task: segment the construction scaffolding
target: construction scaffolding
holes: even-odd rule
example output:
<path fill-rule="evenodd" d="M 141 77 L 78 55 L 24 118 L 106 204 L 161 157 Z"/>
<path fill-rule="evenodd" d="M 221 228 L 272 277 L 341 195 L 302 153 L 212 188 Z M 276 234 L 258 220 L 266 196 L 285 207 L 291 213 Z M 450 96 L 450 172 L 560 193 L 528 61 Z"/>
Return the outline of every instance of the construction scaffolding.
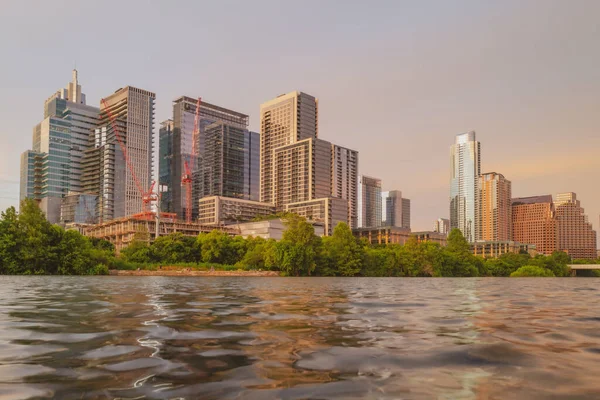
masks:
<path fill-rule="evenodd" d="M 135 239 L 151 242 L 156 238 L 156 223 L 157 225 L 156 213 L 152 212 L 144 212 L 105 222 L 100 224 L 92 225 L 83 228 L 83 232 L 85 236 L 107 240 L 115 246 L 117 254 Z M 197 236 L 201 233 L 208 233 L 213 230 L 217 229 L 233 236 L 239 235 L 239 229 L 235 227 L 220 227 L 205 225 L 201 225 L 196 222 L 188 223 L 177 219 L 175 213 L 160 213 L 159 227 L 158 232 L 160 236 L 178 232 L 184 235 L 193 237 Z"/>

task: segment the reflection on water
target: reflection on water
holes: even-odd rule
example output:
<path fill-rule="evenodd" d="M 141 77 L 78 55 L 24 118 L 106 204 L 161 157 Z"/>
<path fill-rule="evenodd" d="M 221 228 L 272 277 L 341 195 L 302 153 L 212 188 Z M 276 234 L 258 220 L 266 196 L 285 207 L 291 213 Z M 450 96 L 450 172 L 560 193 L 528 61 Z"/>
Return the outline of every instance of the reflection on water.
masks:
<path fill-rule="evenodd" d="M 585 399 L 600 399 L 600 387 L 596 377 L 600 371 L 600 311 L 597 279 L 415 279 L 97 277 L 0 277 L 0 398 L 121 399 Z"/>

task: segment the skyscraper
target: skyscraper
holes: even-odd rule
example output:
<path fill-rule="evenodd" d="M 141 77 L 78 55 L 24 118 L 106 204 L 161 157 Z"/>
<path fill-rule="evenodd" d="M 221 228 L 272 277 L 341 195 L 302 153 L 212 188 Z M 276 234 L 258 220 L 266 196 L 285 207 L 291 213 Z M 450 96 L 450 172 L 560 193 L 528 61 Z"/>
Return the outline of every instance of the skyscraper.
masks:
<path fill-rule="evenodd" d="M 172 210 L 172 183 L 171 181 L 173 173 L 173 120 L 169 119 L 162 122 L 159 129 L 159 153 L 158 157 L 159 169 L 159 186 L 161 189 L 160 207 L 162 211 Z"/>
<path fill-rule="evenodd" d="M 441 218 L 437 218 L 439 219 L 434 222 L 434 227 L 433 231 L 436 232 L 443 234 L 448 234 L 450 229 L 450 224 L 449 219 Z"/>
<path fill-rule="evenodd" d="M 170 162 L 171 167 L 168 188 L 170 195 L 171 203 L 168 209 L 162 210 L 176 213 L 180 218 L 184 217 L 186 197 L 185 188 L 181 184 L 182 176 L 185 172 L 184 164 L 187 161 L 193 176 L 193 197 L 192 208 L 194 217 L 198 216 L 198 201 L 204 194 L 203 183 L 202 160 L 205 154 L 205 132 L 206 127 L 217 122 L 221 122 L 235 128 L 247 130 L 249 118 L 246 114 L 241 113 L 203 101 L 200 102 L 199 119 L 199 133 L 196 144 L 197 156 L 195 163 L 192 163 L 192 144 L 197 102 L 197 98 L 182 96 L 173 101 L 172 136 L 172 150 Z M 168 161 L 160 158 L 159 163 Z"/>
<path fill-rule="evenodd" d="M 58 223 L 60 219 L 61 200 L 70 191 L 81 191 L 82 163 L 83 153 L 87 145 L 89 133 L 94 128 L 98 118 L 98 108 L 87 106 L 85 102 L 85 95 L 81 91 L 77 71 L 73 69 L 72 76 L 72 81 L 63 89 L 57 91 L 44 102 L 44 119 L 33 129 L 33 150 L 23 153 L 21 161 L 21 198 L 30 197 L 39 201 L 39 205 L 49 221 L 53 223 Z"/>
<path fill-rule="evenodd" d="M 597 259 L 597 250 L 596 233 L 593 229 L 575 193 L 570 192 L 558 194 L 555 201 L 555 214 L 557 222 L 557 250 L 566 252 L 574 259 Z"/>
<path fill-rule="evenodd" d="M 474 131 L 457 135 L 450 152 L 451 160 L 450 205 L 450 225 L 451 229 L 456 228 L 460 229 L 465 237 L 470 242 L 475 241 L 478 236 L 479 225 L 478 184 L 480 172 L 480 144 L 476 139 L 476 135 Z"/>
<path fill-rule="evenodd" d="M 382 220 L 381 180 L 376 178 L 361 175 L 359 178 L 358 189 L 358 224 L 359 228 L 368 228 L 381 226 Z"/>
<path fill-rule="evenodd" d="M 298 91 L 281 95 L 274 99 L 262 104 L 260 108 L 261 128 L 261 142 L 260 201 L 275 204 L 275 162 L 273 158 L 275 149 L 293 144 L 304 139 L 316 139 L 318 135 L 318 100 L 314 97 Z"/>
<path fill-rule="evenodd" d="M 410 200 L 402 197 L 402 192 L 398 190 L 393 190 L 381 193 L 382 203 L 382 219 L 381 226 L 398 227 L 410 229 Z"/>
<path fill-rule="evenodd" d="M 153 173 L 152 157 L 153 153 L 154 104 L 155 94 L 145 90 L 127 86 L 105 98 L 106 105 L 102 105 L 98 126 L 91 137 L 85 154 L 83 180 L 84 190 L 89 193 L 98 195 L 97 214 L 99 221 L 105 221 L 137 213 L 142 211 L 142 192 L 148 191 Z M 109 115 L 109 111 L 124 143 L 127 159 L 119 144 Z"/>
<path fill-rule="evenodd" d="M 512 241 L 512 215 L 511 192 L 511 182 L 505 178 L 502 174 L 492 172 L 483 174 L 479 178 L 479 207 L 480 213 L 478 234 L 480 235 L 475 240 L 484 241 Z"/>
<path fill-rule="evenodd" d="M 346 199 L 349 203 L 349 224 L 352 229 L 358 228 L 358 151 L 346 148 L 333 144 L 332 147 L 332 167 L 331 196 Z"/>
<path fill-rule="evenodd" d="M 557 232 L 554 204 L 551 195 L 545 195 L 541 196 L 537 196 L 518 198 L 512 199 L 512 221 L 513 233 L 512 238 L 516 242 L 536 245 L 536 249 L 539 253 L 549 255 L 556 250 Z"/>

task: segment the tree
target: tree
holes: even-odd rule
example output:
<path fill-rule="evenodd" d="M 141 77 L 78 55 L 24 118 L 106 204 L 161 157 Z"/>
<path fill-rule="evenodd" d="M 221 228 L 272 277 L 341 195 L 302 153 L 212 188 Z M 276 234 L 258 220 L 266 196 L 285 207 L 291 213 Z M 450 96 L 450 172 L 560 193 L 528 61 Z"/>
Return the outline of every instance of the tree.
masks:
<path fill-rule="evenodd" d="M 314 233 L 314 227 L 303 218 L 295 214 L 291 214 L 285 217 L 284 223 L 286 227 L 282 240 L 275 245 L 276 263 L 280 266 L 281 270 L 291 275 L 297 276 L 302 275 L 310 275 L 315 270 L 317 250 L 321 240 Z"/>
<path fill-rule="evenodd" d="M 194 239 L 186 236 L 179 232 L 178 232 L 167 235 L 158 237 L 151 245 L 151 257 L 153 261 L 160 263 L 166 263 L 170 264 L 179 263 L 188 263 L 198 261 L 194 249 Z"/>
<path fill-rule="evenodd" d="M 510 274 L 510 277 L 554 277 L 555 275 L 550 270 L 537 266 L 531 265 L 527 265 L 521 267 L 514 272 Z"/>
<path fill-rule="evenodd" d="M 231 245 L 232 239 L 228 234 L 218 230 L 214 230 L 207 234 L 200 234 L 197 239 L 197 242 L 200 248 L 201 254 L 201 260 L 206 263 L 217 263 L 222 264 L 235 263 L 235 257 L 231 255 L 232 249 Z"/>
<path fill-rule="evenodd" d="M 128 246 L 121 250 L 120 254 L 122 259 L 127 262 L 136 263 L 147 263 L 151 262 L 151 251 L 150 246 L 148 243 L 148 236 L 149 236 L 147 232 L 140 232 L 135 234 L 134 238 Z"/>
<path fill-rule="evenodd" d="M 354 276 L 360 272 L 363 263 L 364 251 L 352 233 L 351 229 L 346 223 L 340 222 L 335 227 L 331 238 L 327 238 L 322 247 L 324 251 L 328 253 L 328 258 L 335 274 L 345 276 Z"/>

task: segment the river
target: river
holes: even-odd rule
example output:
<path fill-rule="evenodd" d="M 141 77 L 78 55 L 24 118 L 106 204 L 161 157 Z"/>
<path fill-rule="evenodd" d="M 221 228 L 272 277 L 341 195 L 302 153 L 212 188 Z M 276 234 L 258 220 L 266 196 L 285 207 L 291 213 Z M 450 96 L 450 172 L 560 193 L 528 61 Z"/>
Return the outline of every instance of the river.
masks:
<path fill-rule="evenodd" d="M 591 278 L 457 278 L 271 278 L 119 277 L 0 277 L 0 400 L 32 398 L 83 399 L 600 399 L 600 280 Z"/>

